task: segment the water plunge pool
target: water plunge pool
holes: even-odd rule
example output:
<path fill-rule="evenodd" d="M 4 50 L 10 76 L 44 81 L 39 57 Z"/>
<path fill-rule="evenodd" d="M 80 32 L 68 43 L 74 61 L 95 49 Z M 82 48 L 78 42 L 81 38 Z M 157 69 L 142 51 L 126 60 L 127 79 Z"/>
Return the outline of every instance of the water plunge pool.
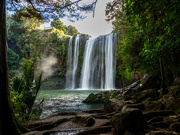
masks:
<path fill-rule="evenodd" d="M 43 106 L 43 110 L 41 115 L 41 119 L 42 118 L 55 114 L 62 112 L 75 112 L 79 111 L 95 109 L 99 109 L 103 108 L 103 104 L 97 103 L 90 104 L 84 103 L 81 102 L 91 93 L 98 93 L 102 91 L 103 90 L 40 90 L 37 96 L 35 103 L 37 106 L 44 98 Z"/>

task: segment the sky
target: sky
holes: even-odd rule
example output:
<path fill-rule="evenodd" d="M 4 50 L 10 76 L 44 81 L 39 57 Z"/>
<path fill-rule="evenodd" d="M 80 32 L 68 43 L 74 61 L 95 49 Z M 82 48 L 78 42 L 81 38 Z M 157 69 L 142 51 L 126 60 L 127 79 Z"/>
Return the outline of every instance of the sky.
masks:
<path fill-rule="evenodd" d="M 97 5 L 96 3 L 95 14 L 94 18 L 92 13 L 85 14 L 88 16 L 85 19 L 73 22 L 68 21 L 67 18 L 64 18 L 60 19 L 63 23 L 63 24 L 67 26 L 70 25 L 75 26 L 77 30 L 81 33 L 90 35 L 93 38 L 98 37 L 98 36 L 107 34 L 111 33 L 112 29 L 112 24 L 105 21 L 106 17 L 105 14 L 105 10 L 106 4 L 107 2 L 111 2 L 113 0 L 98 0 Z M 48 25 L 50 25 L 49 23 Z M 47 28 L 47 25 L 46 26 Z"/>

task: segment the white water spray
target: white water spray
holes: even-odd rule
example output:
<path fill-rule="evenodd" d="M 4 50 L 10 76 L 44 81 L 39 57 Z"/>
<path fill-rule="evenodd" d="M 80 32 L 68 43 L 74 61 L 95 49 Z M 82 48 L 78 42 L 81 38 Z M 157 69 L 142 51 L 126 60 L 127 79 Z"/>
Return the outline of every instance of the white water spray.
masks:
<path fill-rule="evenodd" d="M 101 36 L 97 38 L 89 40 L 86 42 L 86 46 L 84 56 L 83 68 L 82 69 L 81 78 L 80 89 L 115 89 L 115 81 L 116 61 L 116 53 L 115 49 L 116 41 L 116 34 L 113 34 L 112 32 L 112 34 Z"/>
<path fill-rule="evenodd" d="M 79 45 L 80 41 L 79 43 L 80 36 L 78 34 L 75 38 L 75 44 L 73 48 L 73 37 L 70 37 L 69 41 L 68 52 L 67 66 L 66 79 L 66 89 L 75 89 L 76 87 L 76 72 L 78 65 L 79 49 Z"/>
<path fill-rule="evenodd" d="M 67 65 L 66 80 L 66 89 L 72 89 L 72 69 L 73 71 L 72 60 L 73 60 L 72 57 L 72 49 L 73 45 L 72 47 L 73 43 L 73 37 L 70 37 L 69 42 L 68 50 Z"/>
<path fill-rule="evenodd" d="M 72 89 L 75 89 L 76 77 L 76 72 L 78 64 L 79 50 L 79 42 L 80 44 L 79 39 L 79 35 L 77 35 L 75 39 L 75 44 L 74 53 L 73 66 L 72 80 Z"/>

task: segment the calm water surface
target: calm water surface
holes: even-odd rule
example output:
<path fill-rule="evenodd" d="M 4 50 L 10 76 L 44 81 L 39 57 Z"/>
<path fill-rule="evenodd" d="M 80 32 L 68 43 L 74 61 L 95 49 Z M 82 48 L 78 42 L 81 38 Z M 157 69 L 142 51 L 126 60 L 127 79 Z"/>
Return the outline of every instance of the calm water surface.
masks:
<path fill-rule="evenodd" d="M 91 93 L 98 93 L 102 90 L 40 90 L 36 99 L 36 101 L 35 103 L 37 104 L 44 99 L 43 106 L 43 111 L 41 116 L 42 118 L 54 114 L 67 111 L 74 112 L 78 111 L 95 109 L 99 109 L 103 107 L 103 104 L 92 104 L 82 103 L 83 100 Z"/>

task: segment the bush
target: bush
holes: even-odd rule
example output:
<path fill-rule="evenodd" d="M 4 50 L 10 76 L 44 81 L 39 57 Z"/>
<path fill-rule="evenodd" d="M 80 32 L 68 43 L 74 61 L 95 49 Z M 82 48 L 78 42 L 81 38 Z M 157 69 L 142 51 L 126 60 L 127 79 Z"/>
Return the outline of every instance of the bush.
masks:
<path fill-rule="evenodd" d="M 24 60 L 22 66 L 22 72 L 21 76 L 16 77 L 11 80 L 11 90 L 12 88 L 11 94 L 11 98 L 13 105 L 15 114 L 17 118 L 20 122 L 31 120 L 37 118 L 39 118 L 32 114 L 32 108 L 38 92 L 42 83 L 42 76 L 43 72 L 41 72 L 35 79 L 35 65 L 34 63 L 29 61 L 30 60 Z"/>

